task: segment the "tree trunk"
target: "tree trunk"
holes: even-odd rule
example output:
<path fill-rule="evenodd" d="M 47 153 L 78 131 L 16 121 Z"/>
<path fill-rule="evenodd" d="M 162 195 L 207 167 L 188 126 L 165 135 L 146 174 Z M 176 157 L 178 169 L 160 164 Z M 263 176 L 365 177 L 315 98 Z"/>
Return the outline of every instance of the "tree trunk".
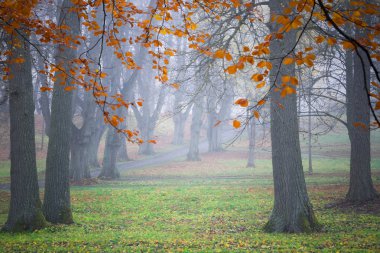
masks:
<path fill-rule="evenodd" d="M 250 120 L 249 121 L 248 131 L 249 139 L 249 147 L 248 158 L 247 167 L 255 167 L 255 149 L 256 135 L 256 131 L 255 118 L 251 116 Z"/>
<path fill-rule="evenodd" d="M 88 156 L 89 146 L 89 136 L 85 136 L 84 131 L 86 129 L 77 129 L 73 125 L 72 141 L 71 146 L 71 152 L 70 169 L 71 173 L 70 178 L 72 178 L 74 182 L 79 182 L 85 179 L 91 178 L 90 167 Z M 84 128 L 87 126 L 83 126 Z"/>
<path fill-rule="evenodd" d="M 109 126 L 108 129 L 106 139 L 106 145 L 104 153 L 103 164 L 102 170 L 99 176 L 99 178 L 104 179 L 115 179 L 120 177 L 120 174 L 116 166 L 117 156 L 120 149 L 121 143 L 120 137 L 121 139 L 121 137 L 113 127 Z"/>
<path fill-rule="evenodd" d="M 187 156 L 187 160 L 190 161 L 199 161 L 201 160 L 199 154 L 199 147 L 200 133 L 202 124 L 203 104 L 203 99 L 202 97 L 201 102 L 197 101 L 194 105 L 192 111 L 192 115 L 191 134 L 190 145 L 189 150 Z"/>
<path fill-rule="evenodd" d="M 311 125 L 312 127 L 311 104 L 311 94 L 312 84 L 311 82 L 308 88 L 308 160 L 309 164 L 308 171 L 309 175 L 311 175 L 313 174 L 312 161 L 312 129 Z"/>
<path fill-rule="evenodd" d="M 53 223 L 59 223 L 68 224 L 73 222 L 71 210 L 70 197 L 69 177 L 70 155 L 70 146 L 72 122 L 72 92 L 68 92 L 64 90 L 65 86 L 61 85 L 61 81 L 70 86 L 70 78 L 63 79 L 59 74 L 62 72 L 57 72 L 52 101 L 51 116 L 51 121 L 50 132 L 46 164 L 45 191 L 43 209 L 46 219 Z M 68 25 L 71 29 L 68 33 L 73 37 L 80 35 L 80 24 L 78 15 L 69 9 L 73 7 L 73 2 L 69 0 L 64 0 L 62 4 L 59 20 L 60 25 L 62 23 Z M 60 46 L 57 48 L 56 63 L 61 65 L 68 74 L 71 66 L 70 60 L 76 58 L 76 49 Z"/>
<path fill-rule="evenodd" d="M 370 69 L 368 61 L 364 60 L 364 67 L 359 57 L 356 53 L 354 56 L 347 51 L 346 58 L 347 90 L 346 94 L 347 102 L 347 120 L 348 132 L 351 146 L 350 165 L 350 177 L 349 190 L 346 196 L 346 200 L 355 202 L 372 200 L 374 198 L 378 195 L 373 185 L 371 174 L 371 159 L 370 136 L 370 132 L 369 128 L 370 122 L 370 110 L 368 102 L 367 92 L 365 86 L 367 86 L 369 90 L 370 74 Z M 366 59 L 366 57 L 360 48 L 358 49 L 363 59 Z"/>
<path fill-rule="evenodd" d="M 184 117 L 183 113 L 181 112 L 179 112 L 175 114 L 173 118 L 174 126 L 174 132 L 172 144 L 177 145 L 182 145 L 184 142 L 184 134 L 185 122 L 187 117 Z"/>
<path fill-rule="evenodd" d="M 274 185 L 274 207 L 269 220 L 264 229 L 269 232 L 287 232 L 289 233 L 313 231 L 319 229 L 307 192 L 303 169 L 300 149 L 298 119 L 297 118 L 297 96 L 293 94 L 281 99 L 280 92 L 271 89 L 270 97 L 272 158 Z M 281 57 L 292 48 L 296 42 L 296 35 L 295 31 L 284 33 L 284 40 L 272 40 L 270 46 L 271 53 L 270 57 L 273 67 L 270 77 L 270 84 L 275 83 L 276 74 L 280 69 L 280 65 Z M 283 6 L 287 6 L 289 1 L 284 1 L 270 0 L 271 15 L 282 13 Z M 283 65 L 281 68 L 281 74 L 286 75 L 295 76 L 295 65 Z M 272 22 L 270 29 L 272 33 L 278 31 L 278 26 Z M 278 104 L 281 103 L 284 107 L 282 110 Z"/>
<path fill-rule="evenodd" d="M 98 152 L 101 140 L 106 128 L 105 124 L 102 121 L 102 113 L 99 109 L 96 114 L 95 124 L 94 126 L 95 128 L 93 136 L 91 137 L 88 151 L 88 155 L 89 165 L 92 167 L 98 168 L 101 167 L 99 163 L 98 156 Z"/>
<path fill-rule="evenodd" d="M 35 139 L 34 114 L 33 89 L 31 67 L 30 45 L 19 36 L 17 40 L 21 42 L 21 47 L 14 46 L 13 43 L 9 43 L 12 53 L 11 59 L 20 57 L 24 59 L 24 63 L 13 63 L 9 64 L 10 74 L 14 77 L 9 80 L 10 125 L 11 153 L 11 197 L 8 218 L 2 230 L 13 232 L 17 232 L 27 230 L 34 230 L 39 229 L 45 226 L 46 222 L 41 209 L 41 202 L 39 196 L 39 192 L 36 162 Z"/>

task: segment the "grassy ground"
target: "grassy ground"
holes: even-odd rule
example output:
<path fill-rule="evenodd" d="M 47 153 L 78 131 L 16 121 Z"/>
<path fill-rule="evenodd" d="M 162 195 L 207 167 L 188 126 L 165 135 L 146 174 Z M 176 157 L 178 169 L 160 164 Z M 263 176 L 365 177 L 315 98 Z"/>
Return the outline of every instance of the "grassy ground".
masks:
<path fill-rule="evenodd" d="M 142 252 L 232 252 L 278 251 L 289 252 L 380 252 L 380 200 L 362 206 L 328 207 L 325 206 L 343 199 L 348 189 L 349 171 L 349 149 L 347 136 L 340 131 L 319 139 L 313 150 L 313 175 L 306 175 L 308 190 L 317 218 L 324 227 L 320 233 L 293 235 L 263 233 L 262 228 L 270 214 L 273 203 L 273 184 L 269 149 L 265 144 L 259 148 L 257 154 L 256 168 L 246 168 L 247 142 L 243 141 L 237 143 L 226 153 L 202 155 L 202 162 L 177 162 L 157 167 L 132 170 L 122 172 L 123 180 L 110 182 L 101 181 L 91 186 L 73 186 L 71 191 L 73 212 L 75 224 L 69 226 L 53 225 L 35 232 L 12 234 L 0 233 L 0 252 Z M 380 193 L 380 135 L 378 130 L 372 137 L 373 154 L 372 159 L 373 180 Z M 0 227 L 6 220 L 10 196 L 9 191 L 0 191 Z M 0 162 L 0 183 L 9 182 L 9 162 Z M 39 176 L 43 177 L 44 159 L 38 159 Z M 302 141 L 302 148 L 306 150 L 305 141 Z M 307 172 L 307 160 L 304 165 Z"/>
<path fill-rule="evenodd" d="M 315 175 L 307 177 L 309 194 L 319 222 L 324 225 L 323 232 L 297 235 L 271 234 L 264 233 L 261 229 L 267 220 L 273 203 L 273 193 L 270 160 L 264 159 L 257 160 L 257 168 L 251 169 L 245 168 L 245 160 L 240 157 L 239 152 L 227 152 L 220 155 L 212 154 L 205 155 L 202 162 L 179 162 L 159 167 L 128 171 L 123 173 L 126 180 L 111 182 L 100 182 L 96 185 L 84 187 L 72 187 L 72 198 L 73 212 L 76 224 L 68 226 L 51 226 L 33 233 L 8 234 L 0 233 L 0 252 L 42 252 L 46 251 L 99 252 L 141 252 L 171 251 L 226 252 L 278 251 L 315 252 L 380 251 L 380 216 L 378 207 L 375 202 L 359 210 L 353 209 L 325 208 L 326 204 L 331 203 L 343 198 L 347 190 L 348 170 L 346 161 L 327 159 L 315 159 Z M 0 191 L 0 225 L 6 221 L 9 192 Z M 374 160 L 374 181 L 380 191 L 380 160 Z"/>

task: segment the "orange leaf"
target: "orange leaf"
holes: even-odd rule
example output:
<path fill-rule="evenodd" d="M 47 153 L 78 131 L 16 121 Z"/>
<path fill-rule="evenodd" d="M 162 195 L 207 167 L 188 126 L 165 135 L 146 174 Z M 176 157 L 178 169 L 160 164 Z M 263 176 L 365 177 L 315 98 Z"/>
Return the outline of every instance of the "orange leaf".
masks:
<path fill-rule="evenodd" d="M 256 87 L 257 88 L 259 89 L 265 86 L 266 83 L 264 82 L 259 83 Z"/>
<path fill-rule="evenodd" d="M 259 82 L 263 80 L 264 78 L 265 77 L 261 74 L 257 73 L 257 74 L 252 75 L 251 79 L 257 82 Z"/>
<path fill-rule="evenodd" d="M 261 100 L 256 104 L 259 106 L 263 105 L 267 102 L 265 101 L 267 100 L 263 99 Z"/>
<path fill-rule="evenodd" d="M 233 123 L 233 127 L 236 128 L 236 129 L 241 127 L 241 122 L 237 120 L 234 120 Z"/>
<path fill-rule="evenodd" d="M 43 86 L 44 87 L 40 87 L 40 90 L 41 92 L 52 91 L 53 89 L 49 87 Z"/>
<path fill-rule="evenodd" d="M 236 105 L 240 105 L 242 107 L 247 107 L 249 104 L 248 100 L 243 98 L 241 98 L 235 101 L 235 103 Z"/>
<path fill-rule="evenodd" d="M 231 65 L 233 66 L 229 66 L 225 71 L 226 72 L 229 74 L 235 74 L 236 73 L 238 68 L 237 67 L 236 65 Z"/>
<path fill-rule="evenodd" d="M 255 118 L 258 119 L 259 119 L 260 115 L 258 111 L 254 111 L 253 113 Z"/>
<path fill-rule="evenodd" d="M 378 103 L 377 101 L 374 109 L 376 110 L 380 110 L 380 101 L 378 101 Z"/>
<path fill-rule="evenodd" d="M 283 60 L 283 64 L 285 65 L 289 65 L 293 63 L 294 61 L 294 59 L 292 58 L 286 58 Z"/>
<path fill-rule="evenodd" d="M 74 86 L 67 86 L 63 89 L 66 91 L 70 91 L 78 89 Z"/>
<path fill-rule="evenodd" d="M 214 57 L 216 58 L 223 59 L 225 55 L 225 51 L 223 50 L 218 50 L 214 53 Z"/>

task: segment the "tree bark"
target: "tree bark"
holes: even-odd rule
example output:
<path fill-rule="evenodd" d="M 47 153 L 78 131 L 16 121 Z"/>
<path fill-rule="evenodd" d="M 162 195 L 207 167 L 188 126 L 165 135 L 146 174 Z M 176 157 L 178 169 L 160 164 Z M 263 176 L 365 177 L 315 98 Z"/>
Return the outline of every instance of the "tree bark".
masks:
<path fill-rule="evenodd" d="M 10 73 L 13 77 L 9 81 L 9 87 L 10 91 L 9 95 L 10 121 L 11 159 L 11 197 L 8 218 L 2 230 L 16 232 L 27 230 L 34 230 L 39 229 L 45 226 L 46 222 L 41 209 L 41 202 L 39 196 L 39 192 L 36 162 L 35 139 L 34 114 L 33 88 L 31 66 L 30 45 L 17 35 L 17 41 L 21 43 L 19 47 L 10 42 L 9 45 L 12 51 L 12 55 L 9 60 L 20 57 L 26 60 L 22 63 L 9 63 Z"/>
<path fill-rule="evenodd" d="M 60 84 L 63 82 L 70 86 L 70 78 L 63 79 L 59 71 L 56 76 L 57 80 L 54 85 L 51 113 L 51 123 L 46 165 L 45 190 L 43 209 L 46 219 L 53 223 L 59 223 L 68 224 L 73 223 L 71 210 L 69 181 L 70 151 L 70 146 L 72 122 L 72 92 L 65 91 L 64 86 Z M 73 37 L 80 35 L 80 24 L 78 15 L 69 9 L 73 7 L 73 2 L 69 0 L 64 0 L 61 8 L 59 20 L 59 24 L 65 24 L 72 29 L 67 32 Z M 60 45 L 57 50 L 56 57 L 56 63 L 62 66 L 66 73 L 69 73 L 71 65 L 70 60 L 76 58 L 76 51 L 75 49 Z"/>
<path fill-rule="evenodd" d="M 199 147 L 200 133 L 202 125 L 203 103 L 203 98 L 200 99 L 200 101 L 196 101 L 193 107 L 192 112 L 192 113 L 191 136 L 189 150 L 187 156 L 187 160 L 190 161 L 199 161 L 201 160 L 199 154 Z"/>
<path fill-rule="evenodd" d="M 298 119 L 297 118 L 297 96 L 294 94 L 281 98 L 280 93 L 273 88 L 270 93 L 272 158 L 274 185 L 274 206 L 269 220 L 264 229 L 269 232 L 286 232 L 291 233 L 313 231 L 319 229 L 307 192 L 303 169 L 300 149 Z M 296 33 L 294 30 L 284 34 L 284 40 L 272 40 L 270 46 L 271 53 L 270 57 L 273 67 L 270 77 L 270 83 L 274 85 L 277 71 L 281 71 L 281 75 L 286 75 L 295 76 L 295 65 L 283 65 L 280 70 L 281 56 L 288 52 L 296 42 Z M 271 15 L 282 14 L 283 6 L 287 6 L 289 1 L 284 1 L 270 0 L 270 4 Z M 276 32 L 278 28 L 277 24 L 271 23 L 270 28 L 271 33 Z M 279 107 L 278 103 L 283 104 L 283 110 Z"/>
<path fill-rule="evenodd" d="M 358 54 L 353 55 L 347 51 L 346 58 L 347 92 L 346 91 L 347 106 L 347 124 L 349 137 L 351 146 L 350 165 L 350 180 L 348 192 L 346 196 L 346 200 L 356 202 L 368 201 L 373 199 L 378 195 L 373 185 L 371 174 L 371 165 L 370 130 L 370 111 L 366 88 L 366 84 L 369 90 L 370 76 L 370 68 L 363 51 L 360 49 L 357 50 L 364 61 L 364 66 L 360 59 Z"/>
<path fill-rule="evenodd" d="M 106 139 L 106 145 L 104 153 L 103 164 L 102 170 L 99 176 L 99 178 L 104 179 L 115 179 L 120 177 L 120 174 L 116 166 L 116 163 L 119 150 L 120 150 L 121 142 L 120 136 L 115 129 L 114 130 L 112 126 L 109 126 L 108 129 Z"/>

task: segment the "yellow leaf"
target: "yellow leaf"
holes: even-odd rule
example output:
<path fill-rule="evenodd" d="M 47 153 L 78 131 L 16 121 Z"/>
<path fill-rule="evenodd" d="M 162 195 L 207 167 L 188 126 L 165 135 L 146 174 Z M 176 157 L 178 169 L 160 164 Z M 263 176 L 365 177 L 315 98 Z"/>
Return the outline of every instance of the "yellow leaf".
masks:
<path fill-rule="evenodd" d="M 160 15 L 157 14 L 153 16 L 155 20 L 156 19 L 158 21 L 164 20 L 162 19 L 164 18 Z"/>

